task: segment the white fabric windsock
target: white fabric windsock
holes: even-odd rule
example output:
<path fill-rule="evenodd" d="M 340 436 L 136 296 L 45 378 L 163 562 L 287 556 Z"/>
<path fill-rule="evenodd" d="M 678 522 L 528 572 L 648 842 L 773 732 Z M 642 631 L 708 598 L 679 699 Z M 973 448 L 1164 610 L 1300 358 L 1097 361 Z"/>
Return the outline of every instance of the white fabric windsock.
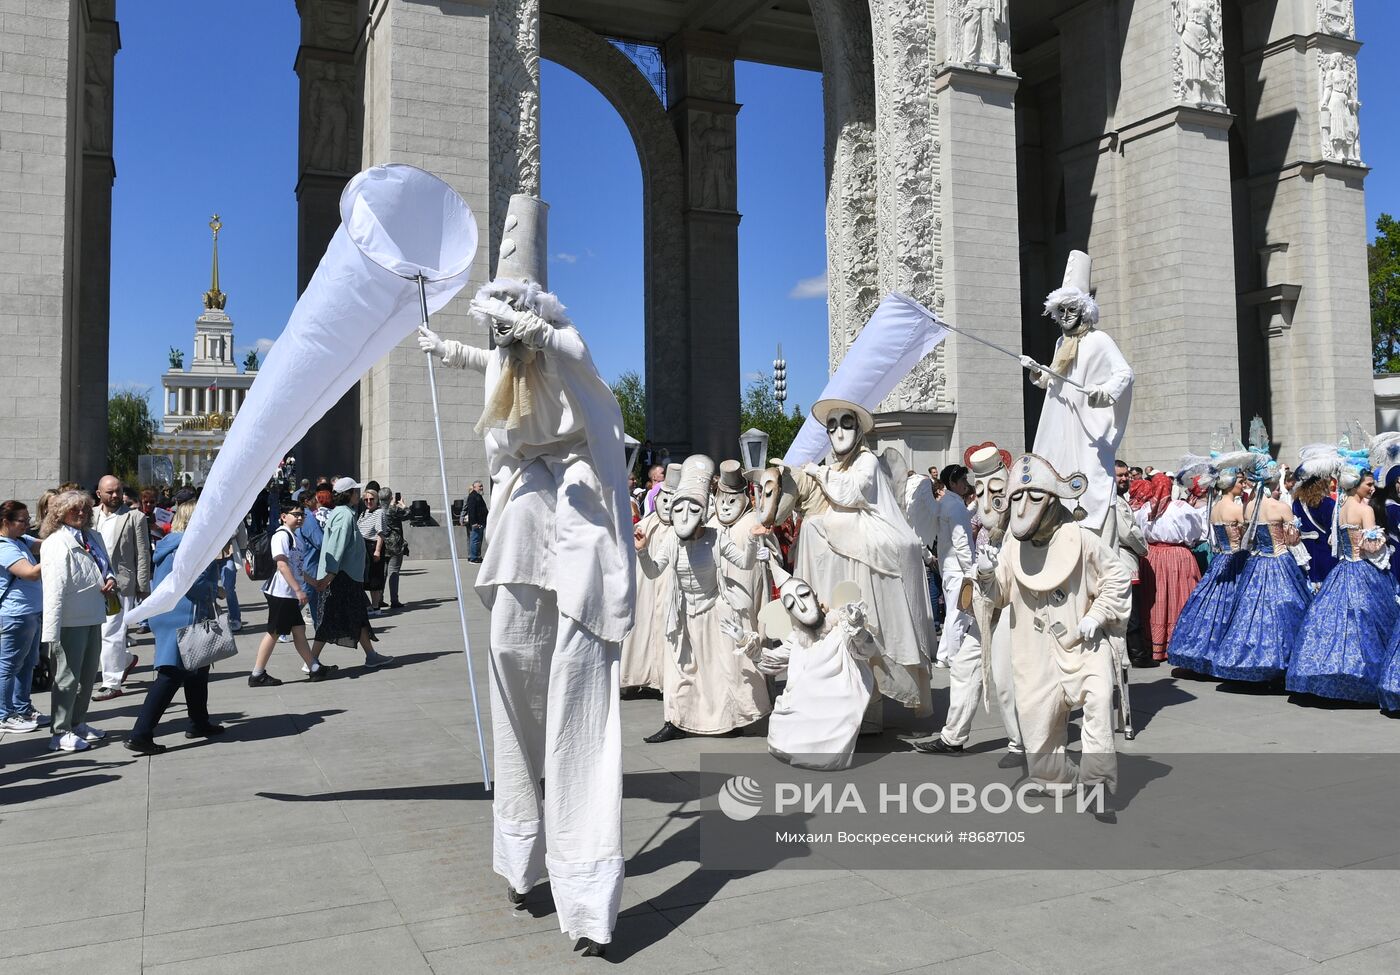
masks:
<path fill-rule="evenodd" d="M 434 175 L 412 166 L 393 164 L 367 169 L 348 182 L 340 201 L 342 223 L 258 374 L 216 458 L 169 575 L 127 619 L 131 624 L 169 611 L 226 544 L 283 457 L 368 369 L 404 340 L 421 323 L 416 274 L 424 275 L 429 314 L 443 308 L 467 283 L 479 236 L 471 209 L 451 187 Z"/>

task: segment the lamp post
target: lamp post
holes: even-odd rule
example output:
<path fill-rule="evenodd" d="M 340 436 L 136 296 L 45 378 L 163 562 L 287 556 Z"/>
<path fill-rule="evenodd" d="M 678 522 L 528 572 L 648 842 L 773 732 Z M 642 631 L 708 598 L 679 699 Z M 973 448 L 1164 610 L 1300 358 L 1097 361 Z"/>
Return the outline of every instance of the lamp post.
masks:
<path fill-rule="evenodd" d="M 774 395 L 781 409 L 784 405 L 787 397 L 786 371 L 787 365 L 782 355 L 781 343 L 777 348 L 777 356 L 773 361 L 773 371 Z"/>
<path fill-rule="evenodd" d="M 766 432 L 756 429 L 751 429 L 741 434 L 740 440 L 741 456 L 748 471 L 762 470 L 767 467 L 767 451 L 770 438 Z"/>

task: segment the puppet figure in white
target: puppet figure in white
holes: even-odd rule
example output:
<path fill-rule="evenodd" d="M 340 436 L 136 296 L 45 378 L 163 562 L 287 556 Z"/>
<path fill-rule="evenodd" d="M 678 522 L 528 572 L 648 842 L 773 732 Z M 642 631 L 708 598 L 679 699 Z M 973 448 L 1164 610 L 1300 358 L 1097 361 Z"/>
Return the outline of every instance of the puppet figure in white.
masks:
<path fill-rule="evenodd" d="M 618 695 L 620 645 L 633 623 L 635 569 L 621 411 L 559 299 L 546 290 L 546 203 L 532 196 L 511 197 L 496 275 L 471 301 L 471 313 L 490 331 L 495 347 L 488 350 L 441 338 L 425 326 L 419 332 L 419 346 L 450 365 L 484 372 L 485 407 L 477 428 L 483 435 L 495 502 L 476 588 L 491 613 L 491 690 L 495 756 L 493 865 L 507 881 L 512 904 L 547 877 L 562 929 L 593 955 L 602 953 L 616 923 L 624 870 L 621 840 L 621 746 Z"/>
<path fill-rule="evenodd" d="M 621 653 L 621 683 L 623 699 L 658 698 L 661 692 L 662 654 L 666 641 L 665 622 L 670 599 L 669 588 L 671 577 L 667 574 L 652 577 L 642 573 L 638 575 L 634 626 L 623 641 Z M 667 466 L 662 488 L 656 493 L 655 510 L 645 515 L 633 530 L 644 535 L 648 543 L 661 531 L 668 529 L 670 524 L 670 506 L 679 482 L 682 465 L 673 463 Z"/>

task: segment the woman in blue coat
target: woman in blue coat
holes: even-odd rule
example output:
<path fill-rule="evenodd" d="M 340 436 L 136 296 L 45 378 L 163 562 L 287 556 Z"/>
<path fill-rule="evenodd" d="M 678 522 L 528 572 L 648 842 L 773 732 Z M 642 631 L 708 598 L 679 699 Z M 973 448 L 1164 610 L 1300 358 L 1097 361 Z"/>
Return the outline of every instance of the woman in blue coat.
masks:
<path fill-rule="evenodd" d="M 190 672 L 181 663 L 177 641 L 177 631 L 198 621 L 213 618 L 222 559 L 209 564 L 173 609 L 149 619 L 155 639 L 155 679 L 149 689 L 136 723 L 123 745 L 126 749 L 144 755 L 161 754 L 167 747 L 153 742 L 156 727 L 180 687 L 184 688 L 190 725 L 186 738 L 209 737 L 223 733 L 224 728 L 210 720 L 208 709 L 208 666 Z M 158 585 L 173 569 L 176 553 L 197 503 L 191 498 L 176 504 L 170 533 L 159 542 L 154 553 L 153 585 Z"/>

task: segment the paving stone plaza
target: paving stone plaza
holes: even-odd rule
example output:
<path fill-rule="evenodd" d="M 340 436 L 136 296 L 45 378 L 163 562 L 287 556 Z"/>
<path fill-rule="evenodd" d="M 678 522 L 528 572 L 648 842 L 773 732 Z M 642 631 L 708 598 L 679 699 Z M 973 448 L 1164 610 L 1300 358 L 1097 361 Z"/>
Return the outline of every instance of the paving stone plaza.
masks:
<path fill-rule="evenodd" d="M 398 657 L 391 668 L 369 673 L 354 665 L 359 653 L 331 647 L 342 677 L 313 685 L 296 680 L 292 648 L 280 646 L 269 669 L 287 684 L 251 690 L 245 679 L 265 612 L 251 583 L 240 588 L 247 610 L 239 657 L 210 688 L 211 713 L 231 729 L 220 741 L 185 741 L 182 697 L 161 726 L 165 755 L 137 759 L 114 742 L 82 754 L 50 754 L 43 734 L 0 738 L 0 842 L 7 866 L 0 906 L 0 972 L 108 974 L 334 972 L 338 975 L 620 970 L 671 975 L 707 972 L 974 973 L 1059 972 L 1394 973 L 1400 965 L 1400 861 L 1395 853 L 1355 869 L 1318 871 L 1217 868 L 1185 871 L 777 870 L 747 873 L 697 871 L 693 809 L 715 787 L 699 770 L 701 753 L 763 754 L 763 737 L 641 744 L 660 719 L 657 701 L 624 704 L 624 846 L 629 858 L 621 919 L 607 959 L 582 959 L 558 930 L 545 886 L 530 894 L 524 911 L 512 911 L 490 866 L 490 800 L 483 792 L 448 564 L 419 561 L 403 579 L 408 611 L 383 619 L 381 649 Z M 1281 696 L 1224 693 L 1215 684 L 1177 681 L 1163 668 L 1134 673 L 1138 735 L 1123 751 L 1400 751 L 1400 725 L 1368 710 L 1298 708 Z M 146 657 L 127 696 L 94 707 L 93 722 L 119 736 L 131 726 L 148 680 Z M 994 763 L 1003 740 L 995 720 L 981 716 L 964 762 Z M 468 594 L 477 674 L 486 673 L 486 614 Z M 861 751 L 905 749 L 893 730 Z M 947 671 L 936 671 L 935 711 L 942 718 Z"/>

